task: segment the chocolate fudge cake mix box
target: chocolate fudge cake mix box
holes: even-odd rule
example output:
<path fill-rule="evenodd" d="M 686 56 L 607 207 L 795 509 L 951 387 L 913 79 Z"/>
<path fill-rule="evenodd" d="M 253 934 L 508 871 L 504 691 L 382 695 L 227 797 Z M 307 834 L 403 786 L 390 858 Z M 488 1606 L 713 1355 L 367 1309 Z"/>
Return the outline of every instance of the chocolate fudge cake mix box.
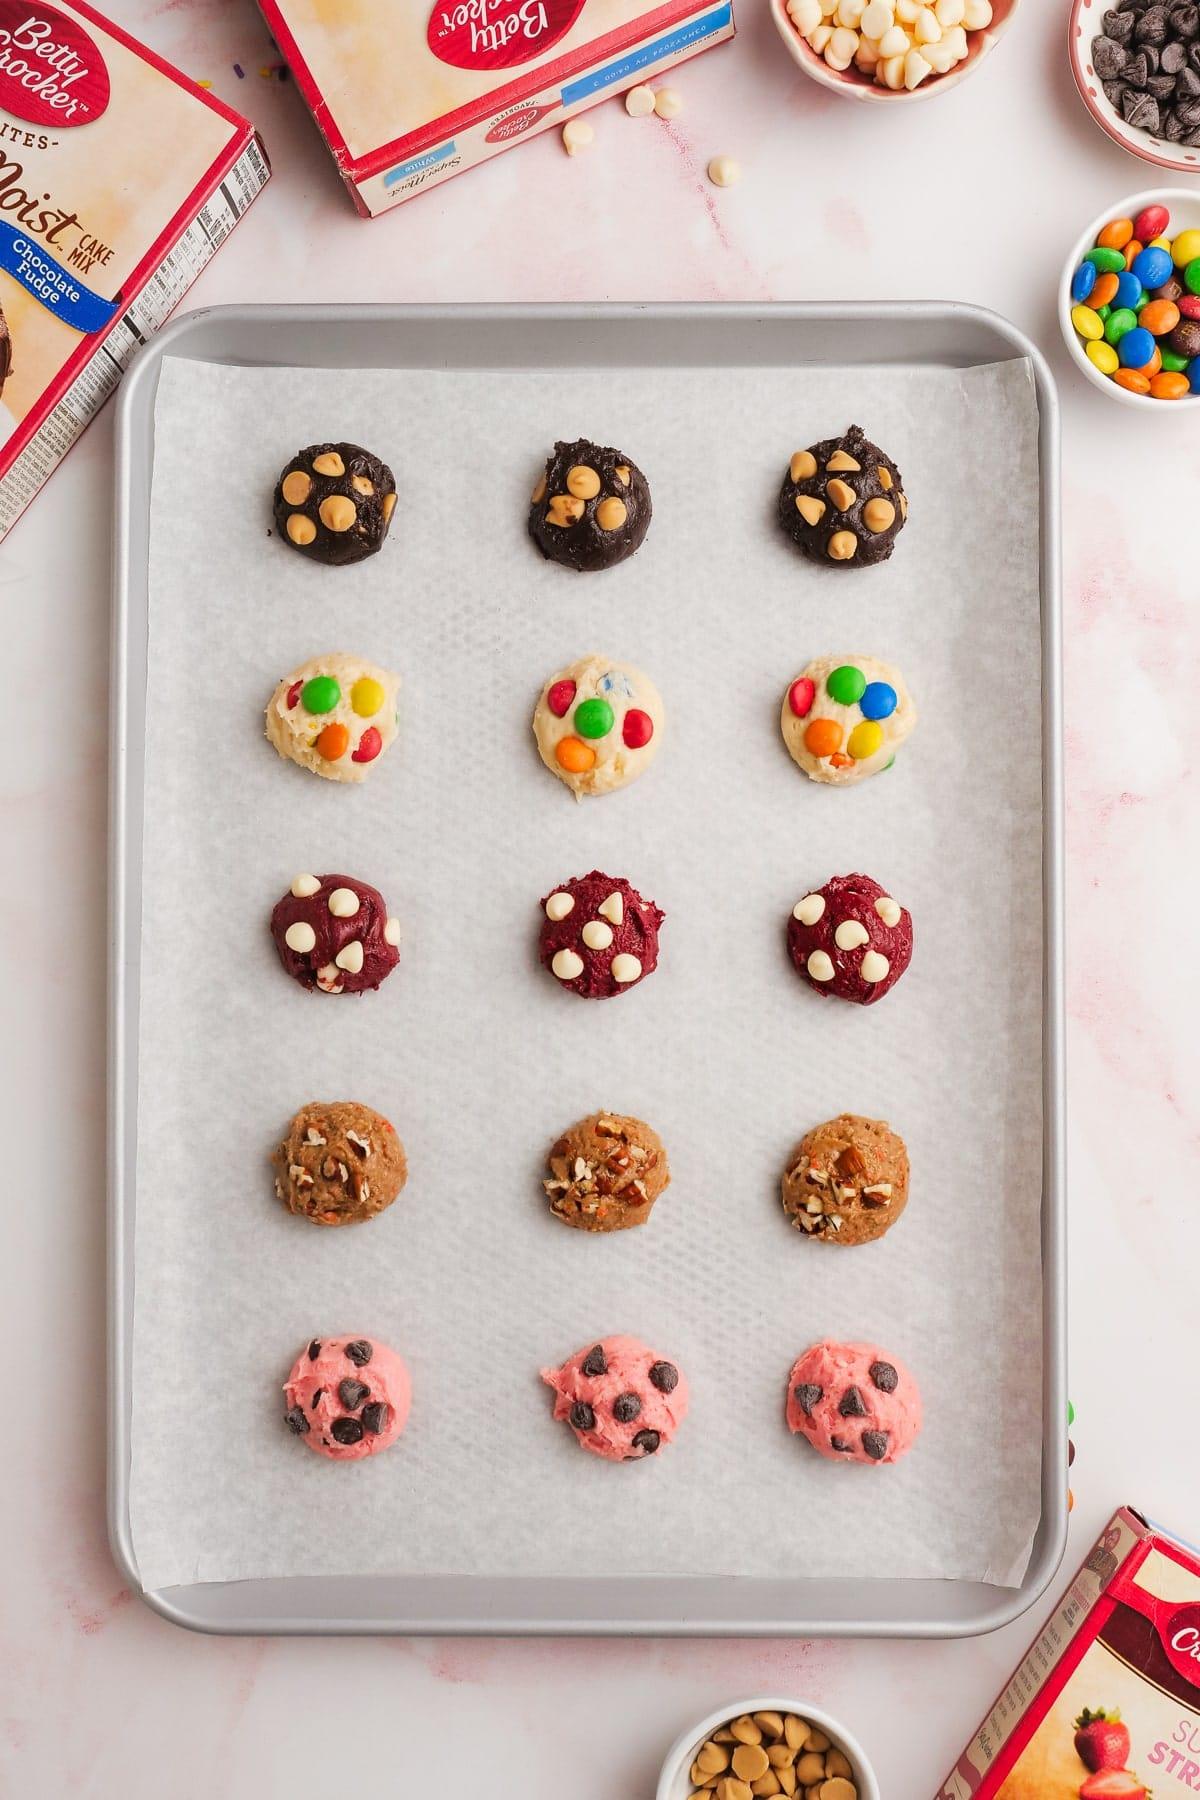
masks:
<path fill-rule="evenodd" d="M 1144 1800 L 1200 1793 L 1200 1554 L 1126 1508 L 1116 1513 L 1047 1624 L 938 1793 L 937 1800 Z"/>
<path fill-rule="evenodd" d="M 732 0 L 680 0 L 648 7 L 643 0 L 258 0 L 264 18 L 296 79 L 360 212 L 375 216 L 615 93 L 656 77 L 697 52 L 734 35 Z"/>
<path fill-rule="evenodd" d="M 4 535 L 113 390 L 134 352 L 169 314 L 268 179 L 268 165 L 250 124 L 80 0 L 0 0 L 0 538 Z"/>

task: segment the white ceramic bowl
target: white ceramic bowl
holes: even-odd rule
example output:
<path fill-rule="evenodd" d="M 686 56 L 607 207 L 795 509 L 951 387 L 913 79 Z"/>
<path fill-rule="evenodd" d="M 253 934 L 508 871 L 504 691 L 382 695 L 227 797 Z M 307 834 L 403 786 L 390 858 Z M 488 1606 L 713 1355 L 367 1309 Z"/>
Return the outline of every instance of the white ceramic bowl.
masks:
<path fill-rule="evenodd" d="M 770 10 L 777 30 L 793 60 L 803 71 L 822 86 L 847 98 L 869 102 L 914 102 L 929 98 L 953 88 L 976 69 L 1015 15 L 1019 0 L 992 0 L 993 18 L 989 27 L 968 33 L 968 55 L 944 75 L 930 77 L 913 90 L 891 90 L 860 72 L 853 64 L 845 71 L 834 70 L 806 41 L 793 23 L 787 10 L 787 0 L 770 0 Z"/>
<path fill-rule="evenodd" d="M 1143 129 L 1130 126 L 1108 99 L 1092 65 L 1091 48 L 1094 39 L 1102 33 L 1102 19 L 1112 0 L 1072 0 L 1069 17 L 1069 52 L 1072 70 L 1081 98 L 1094 121 L 1114 141 L 1132 154 L 1168 170 L 1194 175 L 1200 172 L 1200 147 L 1187 147 L 1154 138 Z"/>
<path fill-rule="evenodd" d="M 656 1791 L 656 1800 L 687 1800 L 692 1790 L 689 1772 L 700 1746 L 713 1731 L 744 1714 L 765 1711 L 796 1714 L 825 1733 L 850 1762 L 860 1800 L 881 1800 L 881 1792 L 877 1778 L 860 1744 L 843 1726 L 818 1707 L 797 1699 L 768 1696 L 734 1701 L 714 1711 L 683 1732 L 671 1747 L 664 1762 Z"/>
<path fill-rule="evenodd" d="M 1088 380 L 1109 398 L 1127 406 L 1168 416 L 1194 410 L 1200 401 L 1200 395 L 1190 395 L 1173 401 L 1132 393 L 1098 370 L 1086 355 L 1083 341 L 1075 331 L 1070 316 L 1072 305 L 1070 286 L 1074 272 L 1086 254 L 1095 244 L 1098 233 L 1111 220 L 1135 217 L 1147 205 L 1163 204 L 1171 214 L 1168 234 L 1174 237 L 1180 230 L 1200 228 L 1200 189 L 1163 188 L 1143 191 L 1118 200 L 1095 218 L 1076 242 L 1065 263 L 1059 286 L 1058 313 L 1061 330 L 1072 360 Z"/>

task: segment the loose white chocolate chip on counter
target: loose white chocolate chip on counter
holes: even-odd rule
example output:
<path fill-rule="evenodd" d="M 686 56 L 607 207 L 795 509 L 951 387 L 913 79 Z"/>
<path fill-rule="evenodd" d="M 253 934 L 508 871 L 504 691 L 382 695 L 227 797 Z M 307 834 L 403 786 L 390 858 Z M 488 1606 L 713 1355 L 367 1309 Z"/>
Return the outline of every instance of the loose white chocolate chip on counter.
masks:
<path fill-rule="evenodd" d="M 655 92 L 647 85 L 638 85 L 627 92 L 624 103 L 627 114 L 632 117 L 645 117 L 655 111 Z"/>
<path fill-rule="evenodd" d="M 654 110 L 659 117 L 670 120 L 680 115 L 684 109 L 683 98 L 676 88 L 664 87 L 656 91 L 654 98 Z"/>
<path fill-rule="evenodd" d="M 569 156 L 573 156 L 581 149 L 585 148 L 593 143 L 595 134 L 593 126 L 587 121 L 581 118 L 571 118 L 564 124 L 562 131 L 562 140 L 564 148 Z"/>
<path fill-rule="evenodd" d="M 767 1711 L 737 1717 L 711 1734 L 696 1751 L 689 1772 L 692 1788 L 690 1800 L 752 1800 L 781 1795 L 790 1800 L 857 1800 L 858 1792 L 853 1767 L 844 1753 L 833 1745 L 829 1737 L 797 1715 Z"/>
<path fill-rule="evenodd" d="M 969 33 L 985 29 L 992 21 L 992 0 L 897 0 L 788 0 L 788 13 L 798 32 L 831 69 L 841 73 L 853 66 L 880 86 L 911 92 L 930 76 L 944 75 L 969 54 Z"/>
<path fill-rule="evenodd" d="M 735 184 L 740 179 L 741 173 L 740 165 L 734 158 L 724 155 L 720 155 L 711 159 L 707 167 L 708 178 L 713 185 L 723 188 L 727 188 Z"/>

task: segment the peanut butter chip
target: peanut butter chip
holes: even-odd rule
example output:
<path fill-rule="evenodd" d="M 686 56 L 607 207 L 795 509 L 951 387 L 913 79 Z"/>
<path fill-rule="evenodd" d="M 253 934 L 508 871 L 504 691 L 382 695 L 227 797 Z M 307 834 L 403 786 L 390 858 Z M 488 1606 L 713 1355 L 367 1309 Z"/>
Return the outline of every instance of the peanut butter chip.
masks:
<path fill-rule="evenodd" d="M 857 1790 L 851 1782 L 842 1777 L 834 1777 L 823 1782 L 819 1790 L 819 1800 L 856 1800 Z"/>
<path fill-rule="evenodd" d="M 782 1736 L 783 1730 L 782 1716 L 775 1712 L 760 1712 L 753 1715 L 755 1721 L 767 1735 L 777 1739 Z"/>
<path fill-rule="evenodd" d="M 292 513 L 286 521 L 287 536 L 295 544 L 303 546 L 313 543 L 316 536 L 316 526 L 306 515 L 299 513 Z"/>
<path fill-rule="evenodd" d="M 331 495 L 322 501 L 318 510 L 321 520 L 330 531 L 341 533 L 349 530 L 355 524 L 357 517 L 357 510 L 353 502 L 345 495 Z"/>
<path fill-rule="evenodd" d="M 826 492 L 831 502 L 841 511 L 846 511 L 854 504 L 856 497 L 854 490 L 846 482 L 835 478 L 827 483 Z"/>
<path fill-rule="evenodd" d="M 595 520 L 600 529 L 606 531 L 616 531 L 624 525 L 628 516 L 628 510 L 624 502 L 619 497 L 606 497 L 595 509 Z"/>
<path fill-rule="evenodd" d="M 797 509 L 809 526 L 815 526 L 824 515 L 827 509 L 825 501 L 817 497 L 803 494 L 798 494 L 795 498 L 795 504 Z"/>
<path fill-rule="evenodd" d="M 361 475 L 356 474 L 351 477 L 351 485 L 356 492 L 365 496 L 373 495 L 375 491 L 374 484 L 367 478 Z"/>
<path fill-rule="evenodd" d="M 629 467 L 625 465 L 615 466 L 614 473 L 615 477 L 623 487 L 629 487 L 631 477 Z"/>
<path fill-rule="evenodd" d="M 893 478 L 889 469 L 881 465 L 876 469 L 876 477 L 881 487 L 886 491 L 890 491 L 893 486 Z"/>
<path fill-rule="evenodd" d="M 906 520 L 908 515 L 908 504 L 906 496 L 902 491 L 899 496 L 899 503 L 901 516 L 902 520 Z"/>
<path fill-rule="evenodd" d="M 846 452 L 839 448 L 827 461 L 826 468 L 828 472 L 849 471 L 857 471 L 861 470 L 861 464 Z"/>
<path fill-rule="evenodd" d="M 832 560 L 851 560 L 855 555 L 858 547 L 857 540 L 852 532 L 843 530 L 835 533 L 831 536 L 827 548 L 828 554 Z"/>
<path fill-rule="evenodd" d="M 806 1752 L 799 1757 L 795 1765 L 796 1778 L 802 1784 L 806 1786 L 819 1782 L 824 1778 L 825 1772 L 824 1758 L 817 1752 Z"/>
<path fill-rule="evenodd" d="M 799 450 L 792 455 L 789 465 L 789 474 L 791 481 L 796 482 L 810 478 L 816 473 L 817 465 L 815 456 L 808 450 Z"/>
<path fill-rule="evenodd" d="M 329 477 L 341 477 L 345 472 L 345 466 L 340 454 L 332 450 L 315 458 L 312 465 L 314 472 Z"/>
<path fill-rule="evenodd" d="M 282 482 L 282 497 L 289 506 L 299 506 L 303 504 L 311 491 L 312 483 L 310 476 L 304 470 L 296 470 L 289 473 Z"/>
<path fill-rule="evenodd" d="M 382 516 L 385 524 L 389 522 L 396 504 L 396 495 L 394 491 L 385 495 L 381 506 Z"/>
<path fill-rule="evenodd" d="M 896 511 L 894 505 L 887 499 L 878 497 L 869 500 L 863 509 L 862 517 L 867 529 L 873 533 L 879 533 L 887 529 L 894 522 Z"/>
<path fill-rule="evenodd" d="M 735 1777 L 726 1777 L 717 1784 L 716 1792 L 720 1800 L 754 1800 L 749 1784 Z"/>
<path fill-rule="evenodd" d="M 600 478 L 596 471 L 585 465 L 575 465 L 567 471 L 566 483 L 569 493 L 577 498 L 585 501 L 594 497 L 599 493 L 601 485 Z"/>
<path fill-rule="evenodd" d="M 784 1722 L 784 1735 L 787 1745 L 793 1749 L 802 1749 L 808 1741 L 811 1729 L 806 1721 L 795 1715 L 788 1715 Z"/>
<path fill-rule="evenodd" d="M 758 1745 L 761 1741 L 761 1730 L 750 1715 L 743 1715 L 731 1722 L 730 1729 L 733 1736 L 740 1744 Z"/>
<path fill-rule="evenodd" d="M 708 1740 L 701 1748 L 696 1757 L 696 1764 L 707 1774 L 711 1773 L 722 1774 L 729 1764 L 728 1752 L 721 1746 Z"/>
<path fill-rule="evenodd" d="M 544 474 L 538 481 L 531 495 L 531 504 L 535 506 L 540 504 L 545 497 L 547 489 L 547 482 Z"/>
<path fill-rule="evenodd" d="M 556 494 L 551 497 L 546 515 L 546 523 L 558 527 L 565 528 L 575 525 L 584 515 L 584 500 L 564 494 Z"/>
<path fill-rule="evenodd" d="M 760 1744 L 754 1745 L 740 1744 L 733 1754 L 732 1763 L 734 1774 L 746 1782 L 756 1782 L 767 1773 L 770 1766 L 768 1757 Z"/>

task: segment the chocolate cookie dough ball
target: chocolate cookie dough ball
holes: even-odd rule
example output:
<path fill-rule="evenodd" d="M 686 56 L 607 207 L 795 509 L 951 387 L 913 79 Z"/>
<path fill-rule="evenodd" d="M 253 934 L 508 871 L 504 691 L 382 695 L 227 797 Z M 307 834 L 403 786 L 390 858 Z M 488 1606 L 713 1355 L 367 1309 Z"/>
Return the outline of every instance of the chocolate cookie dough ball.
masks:
<path fill-rule="evenodd" d="M 579 1121 L 553 1143 L 548 1156 L 549 1176 L 542 1182 L 552 1213 L 566 1224 L 584 1231 L 611 1232 L 645 1224 L 654 1204 L 670 1182 L 666 1150 L 656 1133 L 638 1118 L 600 1112 Z"/>
<path fill-rule="evenodd" d="M 395 479 L 390 468 L 370 452 L 351 443 L 312 444 L 296 454 L 282 471 L 274 492 L 273 513 L 280 534 L 294 548 L 311 559 L 334 567 L 354 563 L 378 552 L 386 538 L 396 501 Z"/>
<path fill-rule="evenodd" d="M 809 560 L 832 566 L 871 566 L 891 557 L 896 537 L 907 519 L 907 501 L 898 467 L 880 448 L 868 440 L 857 425 L 851 425 L 842 437 L 828 439 L 793 454 L 779 494 L 779 518 L 783 529 Z"/>
<path fill-rule="evenodd" d="M 623 452 L 582 439 L 557 444 L 531 497 L 528 526 L 532 539 L 545 557 L 577 572 L 592 572 L 609 568 L 631 556 L 643 542 L 653 510 L 648 485 L 641 471 Z"/>
<path fill-rule="evenodd" d="M 808 1132 L 793 1149 L 782 1177 L 782 1205 L 793 1226 L 803 1233 L 845 1246 L 859 1245 L 883 1236 L 904 1209 L 908 1197 L 909 1161 L 905 1143 L 885 1122 L 844 1113 Z"/>
<path fill-rule="evenodd" d="M 378 988 L 399 962 L 400 921 L 388 914 L 382 895 L 371 885 L 343 874 L 299 874 L 272 911 L 270 928 L 284 971 L 306 988 L 330 994 L 359 993 Z"/>
<path fill-rule="evenodd" d="M 345 1461 L 362 1460 L 392 1446 L 404 1431 L 411 1405 L 411 1381 L 408 1369 L 400 1355 L 381 1341 L 358 1337 L 313 1338 L 297 1358 L 283 1389 L 287 1407 L 283 1422 L 310 1450 L 332 1460 Z"/>
<path fill-rule="evenodd" d="M 406 1183 L 407 1166 L 404 1148 L 390 1121 L 360 1102 L 312 1103 L 301 1109 L 292 1120 L 286 1137 L 272 1155 L 277 1196 L 291 1212 L 322 1226 L 342 1226 L 373 1218 L 391 1205 Z"/>
<path fill-rule="evenodd" d="M 2 395 L 3 389 L 12 367 L 12 340 L 2 308 L 0 308 L 0 395 Z"/>
<path fill-rule="evenodd" d="M 912 916 L 872 878 L 860 873 L 832 877 L 822 888 L 809 892 L 797 902 L 787 923 L 787 948 L 798 974 L 818 993 L 865 1005 L 876 1003 L 898 982 L 911 960 L 913 940 Z"/>
<path fill-rule="evenodd" d="M 665 915 L 653 902 L 645 900 L 629 882 L 594 869 L 586 876 L 571 879 L 545 897 L 541 904 L 543 917 L 539 941 L 539 959 L 561 985 L 588 999 L 617 995 L 642 982 L 657 966 L 659 929 Z"/>

